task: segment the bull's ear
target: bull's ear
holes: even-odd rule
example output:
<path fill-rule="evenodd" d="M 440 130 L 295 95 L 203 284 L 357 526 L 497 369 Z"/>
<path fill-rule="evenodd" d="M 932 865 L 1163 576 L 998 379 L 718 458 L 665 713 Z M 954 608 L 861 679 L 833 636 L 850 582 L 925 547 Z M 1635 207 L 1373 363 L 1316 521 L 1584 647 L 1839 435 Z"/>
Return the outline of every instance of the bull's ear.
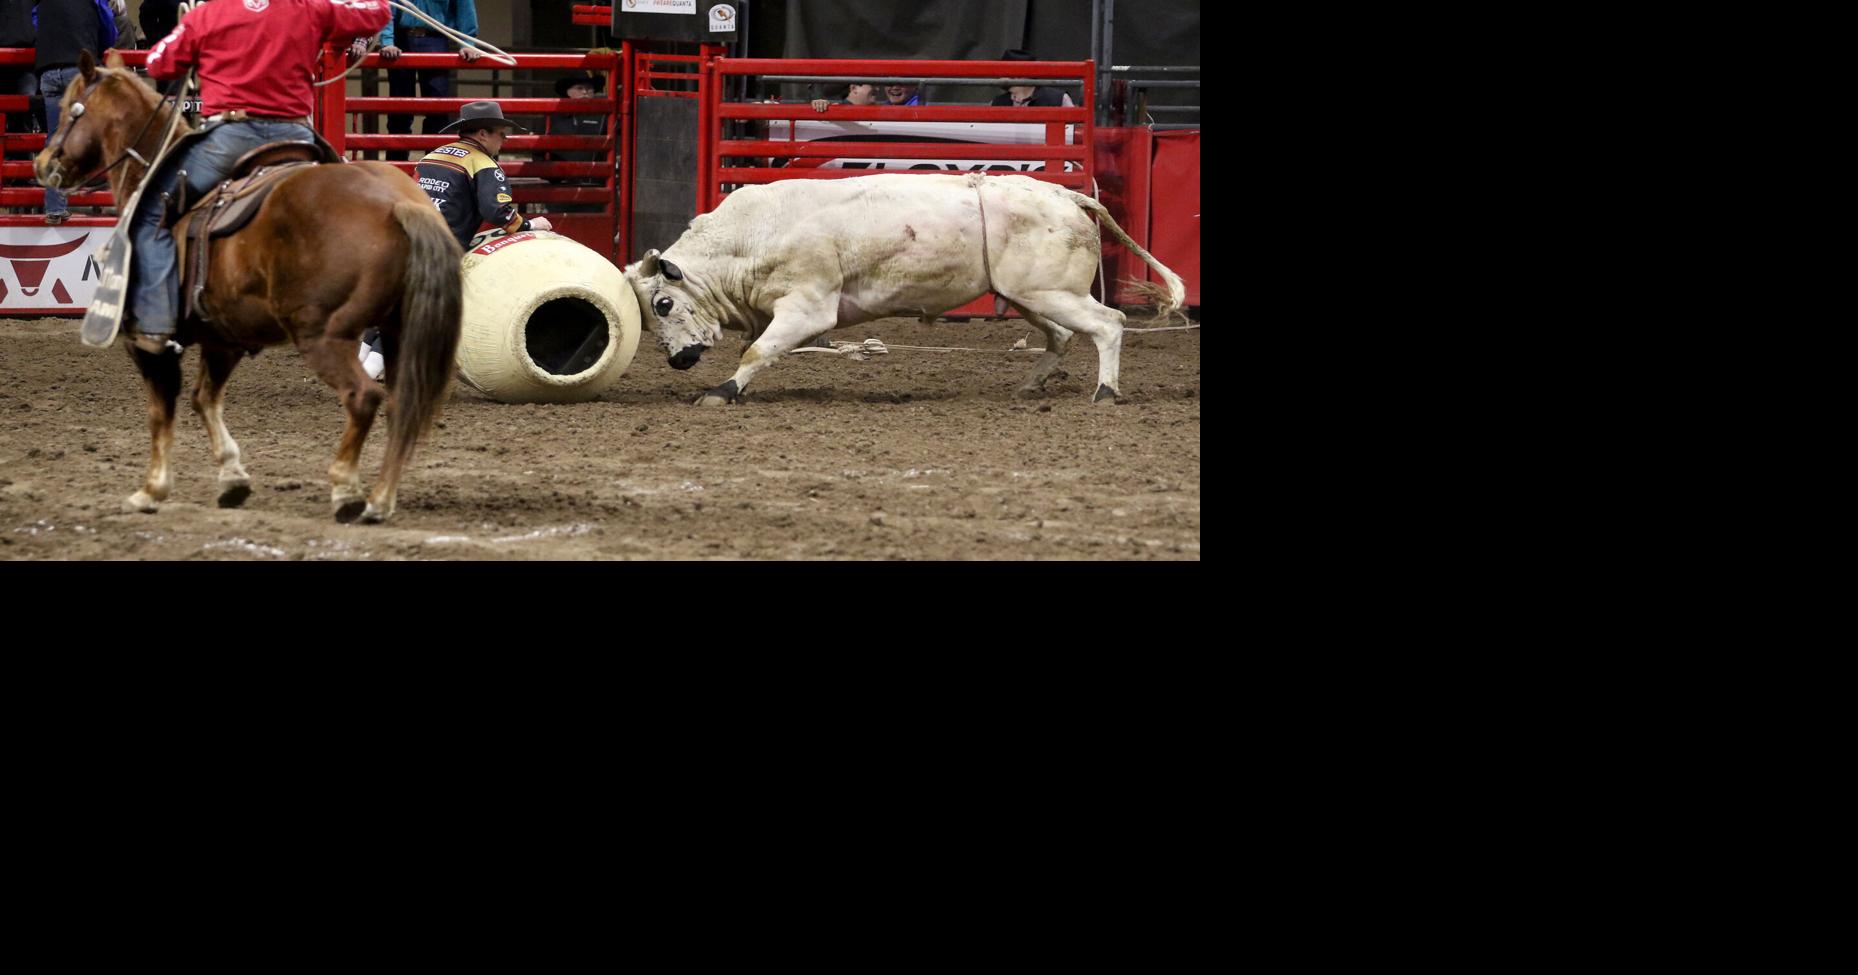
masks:
<path fill-rule="evenodd" d="M 97 67 L 94 57 L 88 49 L 81 49 L 78 66 L 81 74 L 87 85 L 95 82 L 97 77 Z"/>
<path fill-rule="evenodd" d="M 650 248 L 639 263 L 639 274 L 641 278 L 649 278 L 660 274 L 660 266 L 659 251 Z"/>
<path fill-rule="evenodd" d="M 112 69 L 120 69 L 125 68 L 126 64 L 120 51 L 113 48 L 105 54 L 105 66 Z"/>
<path fill-rule="evenodd" d="M 683 280 L 683 272 L 672 262 L 668 260 L 661 260 L 662 272 L 667 279 L 677 281 Z"/>

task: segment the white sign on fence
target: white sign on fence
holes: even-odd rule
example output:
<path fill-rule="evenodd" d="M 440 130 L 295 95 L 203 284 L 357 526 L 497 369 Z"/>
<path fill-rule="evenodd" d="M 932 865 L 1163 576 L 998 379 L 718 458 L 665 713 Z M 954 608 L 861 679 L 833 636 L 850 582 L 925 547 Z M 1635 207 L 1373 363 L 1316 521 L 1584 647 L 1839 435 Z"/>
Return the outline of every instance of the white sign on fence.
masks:
<path fill-rule="evenodd" d="M 113 227 L 0 227 L 0 315 L 41 314 L 53 311 L 83 312 L 88 306 L 98 284 L 99 270 L 92 256 L 111 235 Z"/>
<path fill-rule="evenodd" d="M 980 160 L 963 158 L 960 144 L 1037 145 L 1046 143 L 1046 126 L 1041 123 L 897 122 L 847 122 L 768 120 L 767 138 L 772 141 L 844 141 L 847 150 L 844 156 L 818 161 L 817 157 L 796 160 L 789 165 L 817 166 L 826 169 L 869 169 L 875 172 L 891 170 L 934 169 L 961 172 L 986 170 L 1027 172 L 1044 169 L 1044 161 L 1010 160 Z M 950 145 L 947 159 L 883 159 L 858 156 L 858 141 L 894 141 L 944 143 Z M 1076 125 L 1066 125 L 1065 144 L 1075 144 Z M 1064 164 L 1065 171 L 1079 171 L 1082 167 L 1068 159 Z"/>

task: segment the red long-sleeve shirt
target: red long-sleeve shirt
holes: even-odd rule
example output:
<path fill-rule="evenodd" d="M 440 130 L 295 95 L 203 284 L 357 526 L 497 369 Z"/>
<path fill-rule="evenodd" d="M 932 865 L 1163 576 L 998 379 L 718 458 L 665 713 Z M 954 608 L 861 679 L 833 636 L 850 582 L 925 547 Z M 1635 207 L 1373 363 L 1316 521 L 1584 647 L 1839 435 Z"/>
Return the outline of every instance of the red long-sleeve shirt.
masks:
<path fill-rule="evenodd" d="M 316 64 L 323 44 L 375 34 L 386 25 L 390 12 L 384 0 L 216 0 L 193 10 L 151 51 L 146 63 L 149 76 L 161 81 L 183 76 L 190 67 L 198 67 L 204 115 L 240 109 L 255 115 L 290 118 L 312 114 Z"/>

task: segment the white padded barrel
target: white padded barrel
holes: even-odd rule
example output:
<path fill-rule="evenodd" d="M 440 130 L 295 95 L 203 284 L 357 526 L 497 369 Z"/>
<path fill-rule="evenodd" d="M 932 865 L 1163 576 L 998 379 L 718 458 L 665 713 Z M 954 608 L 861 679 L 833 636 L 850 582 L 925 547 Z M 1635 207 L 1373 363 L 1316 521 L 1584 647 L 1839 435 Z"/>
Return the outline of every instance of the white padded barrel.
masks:
<path fill-rule="evenodd" d="M 634 357 L 641 332 L 637 303 L 619 268 L 586 246 L 553 232 L 533 231 L 488 240 L 465 255 L 463 263 L 463 327 L 457 362 L 462 380 L 500 402 L 578 402 L 595 398 L 619 379 Z"/>

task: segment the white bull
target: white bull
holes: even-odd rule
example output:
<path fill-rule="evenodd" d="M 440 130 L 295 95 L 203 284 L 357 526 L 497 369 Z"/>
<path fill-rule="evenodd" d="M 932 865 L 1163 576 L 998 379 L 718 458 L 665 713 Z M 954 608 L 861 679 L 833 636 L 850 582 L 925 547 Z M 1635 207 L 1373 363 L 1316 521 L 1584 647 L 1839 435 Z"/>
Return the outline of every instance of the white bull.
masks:
<path fill-rule="evenodd" d="M 1093 300 L 1089 292 L 1100 261 L 1099 218 L 1167 282 L 1162 314 L 1180 307 L 1185 295 L 1181 279 L 1134 243 L 1097 201 L 1056 185 L 1022 176 L 943 176 L 890 174 L 838 180 L 797 179 L 736 190 L 715 211 L 695 218 L 685 233 L 662 255 L 653 249 L 624 273 L 674 368 L 687 369 L 720 340 L 724 325 L 747 330 L 751 342 L 731 380 L 699 396 L 698 405 L 733 403 L 755 375 L 786 353 L 830 330 L 888 316 L 932 317 L 993 291 L 1047 334 L 1047 349 L 1022 389 L 1036 392 L 1057 368 L 1073 331 L 1089 335 L 1099 350 L 1098 402 L 1118 396 L 1120 347 L 1125 315 Z"/>

